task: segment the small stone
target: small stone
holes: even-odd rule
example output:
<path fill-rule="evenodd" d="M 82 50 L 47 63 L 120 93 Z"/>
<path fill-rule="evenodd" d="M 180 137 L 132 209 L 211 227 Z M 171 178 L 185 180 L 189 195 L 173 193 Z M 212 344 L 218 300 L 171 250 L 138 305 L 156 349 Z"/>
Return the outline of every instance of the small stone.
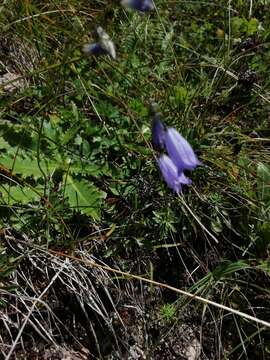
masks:
<path fill-rule="evenodd" d="M 26 86 L 26 82 L 21 78 L 20 79 L 20 75 L 14 73 L 8 72 L 0 76 L 0 88 L 2 87 L 3 91 L 8 93 L 12 93 L 17 90 L 21 90 Z"/>
<path fill-rule="evenodd" d="M 194 338 L 188 347 L 187 347 L 185 355 L 187 360 L 198 360 L 200 356 L 201 352 L 201 345 L 199 341 L 195 338 Z"/>

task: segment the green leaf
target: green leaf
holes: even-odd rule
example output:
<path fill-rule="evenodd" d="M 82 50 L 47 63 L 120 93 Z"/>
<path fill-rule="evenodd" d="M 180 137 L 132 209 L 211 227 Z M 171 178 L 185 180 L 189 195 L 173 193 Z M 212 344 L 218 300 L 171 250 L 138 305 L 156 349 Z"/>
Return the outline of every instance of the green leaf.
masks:
<path fill-rule="evenodd" d="M 235 36 L 239 36 L 240 34 L 244 34 L 248 36 L 254 35 L 258 30 L 259 22 L 256 18 L 247 19 L 238 17 L 233 17 L 232 20 L 232 32 Z"/>
<path fill-rule="evenodd" d="M 238 35 L 240 31 L 241 27 L 243 27 L 244 20 L 242 18 L 238 17 L 233 17 L 231 20 L 232 32 L 234 35 Z"/>
<path fill-rule="evenodd" d="M 61 135 L 61 143 L 64 145 L 68 144 L 70 141 L 75 139 L 81 127 L 80 123 L 79 125 L 74 126 L 69 128 L 66 132 Z"/>
<path fill-rule="evenodd" d="M 91 217 L 96 220 L 100 220 L 100 210 L 103 200 L 106 196 L 105 192 L 101 191 L 97 188 L 91 183 L 85 180 L 79 180 L 75 179 L 68 175 L 65 189 L 65 193 L 68 198 L 69 205 L 79 211 Z"/>
<path fill-rule="evenodd" d="M 259 163 L 257 167 L 257 183 L 258 195 L 259 199 L 267 203 L 270 203 L 270 167 L 262 163 Z"/>
<path fill-rule="evenodd" d="M 181 85 L 178 85 L 173 88 L 173 92 L 171 97 L 170 98 L 171 102 L 177 105 L 178 106 L 187 106 L 189 102 L 192 95 L 188 88 L 185 87 Z"/>
<path fill-rule="evenodd" d="M 211 227 L 213 231 L 217 233 L 221 233 L 223 231 L 223 227 L 221 222 L 219 218 L 217 216 L 216 219 L 212 219 L 211 222 Z"/>
<path fill-rule="evenodd" d="M 72 174 L 77 175 L 94 176 L 96 177 L 103 174 L 104 175 L 109 175 L 110 173 L 108 166 L 104 165 L 103 166 L 99 166 L 95 164 L 91 163 L 85 163 L 81 162 L 81 163 L 76 162 L 71 165 L 69 169 L 69 173 Z"/>
<path fill-rule="evenodd" d="M 256 267 L 261 270 L 268 274 L 270 277 L 270 261 L 268 260 L 269 261 L 265 260 L 261 260 L 257 266 Z"/>
<path fill-rule="evenodd" d="M 41 168 L 46 175 L 52 174 L 56 169 L 61 169 L 65 171 L 69 171 L 69 173 L 79 175 L 94 176 L 98 176 L 102 174 L 109 175 L 109 171 L 108 166 L 104 165 L 100 166 L 92 163 L 80 162 L 76 162 L 70 165 L 70 159 L 63 158 L 60 154 L 55 154 L 54 160 L 49 159 L 43 160 L 45 159 L 40 160 L 39 164 Z M 23 177 L 27 177 L 31 176 L 36 179 L 40 178 L 44 176 L 41 171 L 38 165 L 37 159 L 31 159 L 30 157 L 24 158 L 18 155 L 14 158 L 7 154 L 3 155 L 5 156 L 0 157 L 0 165 L 1 165 L 10 170 L 14 174 L 18 174 Z"/>
<path fill-rule="evenodd" d="M 79 121 L 79 114 L 78 109 L 76 104 L 72 101 L 71 103 L 72 107 L 72 112 L 74 116 L 76 122 Z"/>
<path fill-rule="evenodd" d="M 33 189 L 29 187 L 21 187 L 20 185 L 14 186 L 8 186 L 6 183 L 5 185 L 1 185 L 2 200 L 3 199 L 5 204 L 7 204 L 11 205 L 19 203 L 26 204 L 34 200 L 38 200 L 40 198 L 37 192 Z"/>
<path fill-rule="evenodd" d="M 10 148 L 10 147 L 9 143 L 5 140 L 4 139 L 3 137 L 0 137 L 0 148 L 1 150 Z"/>
<path fill-rule="evenodd" d="M 223 264 L 218 265 L 218 267 L 214 269 L 213 273 L 213 277 L 217 280 L 219 280 L 238 271 L 247 269 L 251 268 L 250 264 L 246 262 L 243 260 L 236 261 L 234 262 L 227 260 L 222 263 Z"/>
<path fill-rule="evenodd" d="M 246 29 L 247 36 L 250 36 L 254 34 L 258 31 L 259 22 L 256 18 L 252 18 L 248 21 L 247 26 L 247 31 Z"/>
<path fill-rule="evenodd" d="M 44 177 L 38 165 L 37 159 L 31 159 L 30 157 L 24 158 L 19 157 L 13 158 L 7 155 L 0 158 L 0 164 L 11 171 L 14 174 L 19 174 L 23 176 L 21 177 L 26 177 L 31 176 L 37 178 Z M 53 172 L 57 168 L 58 164 L 54 161 L 50 161 L 40 160 L 39 164 L 45 174 L 48 175 Z"/>
<path fill-rule="evenodd" d="M 148 114 L 148 110 L 144 103 L 141 100 L 134 98 L 129 101 L 129 105 L 131 109 L 137 112 L 140 117 L 146 117 Z"/>

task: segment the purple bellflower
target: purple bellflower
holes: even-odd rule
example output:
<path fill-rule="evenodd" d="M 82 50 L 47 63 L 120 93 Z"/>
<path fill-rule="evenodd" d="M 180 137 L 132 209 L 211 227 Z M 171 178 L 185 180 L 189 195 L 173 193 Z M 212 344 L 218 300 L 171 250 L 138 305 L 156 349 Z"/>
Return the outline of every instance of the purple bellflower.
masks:
<path fill-rule="evenodd" d="M 194 170 L 197 166 L 201 164 L 187 140 L 174 128 L 168 128 L 163 124 L 161 115 L 158 111 L 158 105 L 154 102 L 150 104 L 153 118 L 152 125 L 152 143 L 154 149 L 163 152 L 166 150 L 167 154 L 160 155 L 157 161 L 161 172 L 165 181 L 170 188 L 177 193 L 182 192 L 182 185 L 191 184 L 191 180 L 184 175 L 184 170 Z"/>
<path fill-rule="evenodd" d="M 182 185 L 191 183 L 191 180 L 185 176 L 183 172 L 179 173 L 178 169 L 174 163 L 167 155 L 163 154 L 158 159 L 158 164 L 161 172 L 164 178 L 164 179 L 168 186 L 170 188 L 177 193 L 181 192 L 182 190 Z"/>
<path fill-rule="evenodd" d="M 179 173 L 181 173 L 185 170 L 194 170 L 197 166 L 201 164 L 194 152 L 191 146 L 188 142 L 176 129 L 172 128 L 168 128 L 165 134 L 165 142 L 167 151 L 169 156 L 177 168 Z"/>
<path fill-rule="evenodd" d="M 116 53 L 114 44 L 107 33 L 106 33 L 102 27 L 98 27 L 97 29 L 97 33 L 99 38 L 99 41 L 95 43 L 89 44 L 84 45 L 83 50 L 83 52 L 87 55 L 101 55 L 106 54 L 110 56 L 114 59 L 116 59 Z"/>
<path fill-rule="evenodd" d="M 126 7 L 137 10 L 141 12 L 148 12 L 154 10 L 154 4 L 152 0 L 122 0 L 121 3 L 124 7 Z"/>

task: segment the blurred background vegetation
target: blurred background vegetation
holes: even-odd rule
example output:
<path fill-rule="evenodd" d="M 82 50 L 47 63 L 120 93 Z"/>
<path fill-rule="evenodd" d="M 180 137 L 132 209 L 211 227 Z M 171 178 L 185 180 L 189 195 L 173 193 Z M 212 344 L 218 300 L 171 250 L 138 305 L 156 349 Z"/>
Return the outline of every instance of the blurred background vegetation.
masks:
<path fill-rule="evenodd" d="M 173 293 L 87 266 L 89 260 L 175 286 L 270 322 L 270 100 L 270 24 L 269 1 L 156 1 L 156 9 L 148 15 L 125 9 L 117 1 L 47 0 L 3 0 L 0 6 L 0 193 L 1 246 L 0 252 L 1 332 L 1 352 L 4 357 L 64 359 L 67 353 L 75 359 L 270 359 L 270 331 L 266 327 Z M 151 115 L 148 107 L 152 100 L 157 102 L 167 124 L 176 128 L 192 145 L 203 165 L 191 174 L 193 185 L 184 188 L 183 198 L 188 207 L 166 187 L 158 171 L 151 146 Z M 116 44 L 117 60 L 106 57 L 85 57 L 82 51 L 83 45 L 94 41 L 94 32 L 100 24 Z M 197 355 L 189 357 L 190 348 L 197 348 Z M 205 232 L 205 228 L 217 238 L 218 244 Z"/>

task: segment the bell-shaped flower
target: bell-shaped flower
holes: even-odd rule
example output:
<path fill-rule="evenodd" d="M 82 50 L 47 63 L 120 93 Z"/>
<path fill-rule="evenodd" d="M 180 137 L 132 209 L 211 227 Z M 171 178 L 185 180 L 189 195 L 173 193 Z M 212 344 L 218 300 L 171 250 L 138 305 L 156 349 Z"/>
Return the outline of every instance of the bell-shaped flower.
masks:
<path fill-rule="evenodd" d="M 154 4 L 152 0 L 122 0 L 121 3 L 124 7 L 128 7 L 129 8 L 134 9 L 141 12 L 148 12 L 154 10 Z"/>
<path fill-rule="evenodd" d="M 102 27 L 98 27 L 97 29 L 97 33 L 99 38 L 99 41 L 95 43 L 89 44 L 84 45 L 83 50 L 86 55 L 101 55 L 106 54 L 110 56 L 114 59 L 116 59 L 116 53 L 114 44 L 107 33 L 106 33 Z"/>
<path fill-rule="evenodd" d="M 182 190 L 182 185 L 189 184 L 191 184 L 191 180 L 185 176 L 183 172 L 181 173 L 180 174 L 176 166 L 173 162 L 166 154 L 162 155 L 157 159 L 159 167 L 164 179 L 168 186 L 170 188 L 177 193 L 181 192 Z"/>
<path fill-rule="evenodd" d="M 201 164 L 194 152 L 191 146 L 188 142 L 176 129 L 172 128 L 168 128 L 165 134 L 165 142 L 167 151 L 169 156 L 177 168 L 180 174 L 185 170 L 194 170 L 195 167 Z"/>

